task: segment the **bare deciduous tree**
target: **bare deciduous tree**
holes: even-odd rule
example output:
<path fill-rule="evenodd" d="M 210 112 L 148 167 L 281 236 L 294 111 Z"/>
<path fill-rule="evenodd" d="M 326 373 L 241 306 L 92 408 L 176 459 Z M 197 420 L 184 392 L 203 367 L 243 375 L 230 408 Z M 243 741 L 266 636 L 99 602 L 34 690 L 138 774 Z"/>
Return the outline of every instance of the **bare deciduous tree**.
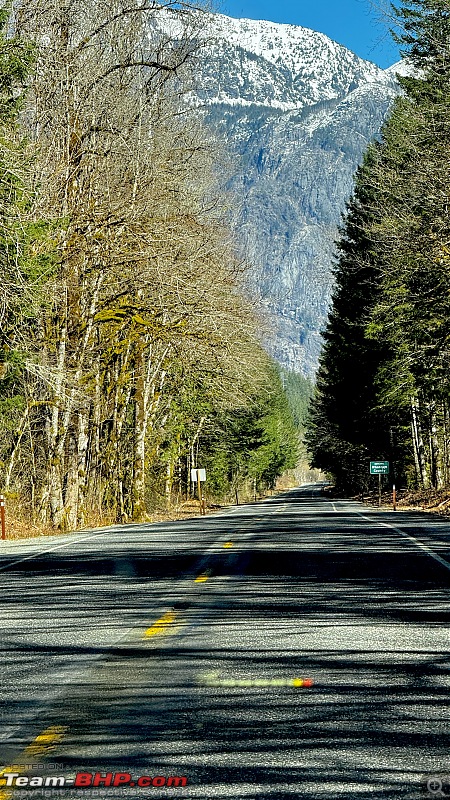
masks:
<path fill-rule="evenodd" d="M 33 219 L 47 221 L 46 247 L 51 249 L 53 267 L 39 315 L 39 329 L 30 358 L 26 419 L 33 434 L 34 477 L 41 520 L 72 529 L 85 521 L 87 505 L 113 508 L 120 519 L 143 517 L 146 509 L 145 486 L 149 460 L 157 454 L 155 426 L 169 417 L 176 383 L 172 378 L 181 362 L 184 373 L 208 376 L 218 403 L 236 402 L 254 390 L 261 378 L 262 361 L 254 336 L 255 316 L 239 288 L 239 265 L 225 225 L 225 204 L 214 178 L 215 143 L 207 138 L 194 113 L 183 101 L 185 72 L 199 45 L 201 16 L 178 3 L 131 2 L 126 6 L 118 0 L 22 0 L 16 14 L 16 29 L 39 45 L 36 69 L 24 118 L 36 147 Z"/>

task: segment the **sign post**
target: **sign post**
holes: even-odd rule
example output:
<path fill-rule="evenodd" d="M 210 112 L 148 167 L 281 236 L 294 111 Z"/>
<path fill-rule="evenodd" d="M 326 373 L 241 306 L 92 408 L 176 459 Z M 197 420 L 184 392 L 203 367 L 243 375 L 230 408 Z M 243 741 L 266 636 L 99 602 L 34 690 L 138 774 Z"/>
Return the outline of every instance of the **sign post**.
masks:
<path fill-rule="evenodd" d="M 389 461 L 370 461 L 370 474 L 378 475 L 379 480 L 378 493 L 378 502 L 379 508 L 381 505 L 381 491 L 382 485 L 381 480 L 381 476 L 389 474 Z M 395 492 L 395 486 L 394 488 L 394 494 Z"/>
<path fill-rule="evenodd" d="M 200 505 L 200 511 L 201 515 L 205 515 L 206 511 L 205 507 L 205 503 L 202 494 L 202 490 L 201 483 L 206 481 L 206 469 L 194 468 L 196 469 L 191 469 L 191 480 L 193 483 L 197 483 L 198 493 L 198 497 Z"/>
<path fill-rule="evenodd" d="M 0 495 L 0 508 L 1 530 L 1 536 L 2 540 L 6 540 L 6 535 L 5 512 L 5 500 L 4 495 Z"/>
<path fill-rule="evenodd" d="M 392 462 L 393 466 L 392 471 L 392 496 L 393 510 L 396 511 L 396 487 L 395 483 L 396 479 L 395 472 L 395 465 L 396 461 L 395 452 L 395 441 L 394 430 L 395 426 L 391 426 L 389 430 L 390 434 L 390 441 L 392 457 Z"/>

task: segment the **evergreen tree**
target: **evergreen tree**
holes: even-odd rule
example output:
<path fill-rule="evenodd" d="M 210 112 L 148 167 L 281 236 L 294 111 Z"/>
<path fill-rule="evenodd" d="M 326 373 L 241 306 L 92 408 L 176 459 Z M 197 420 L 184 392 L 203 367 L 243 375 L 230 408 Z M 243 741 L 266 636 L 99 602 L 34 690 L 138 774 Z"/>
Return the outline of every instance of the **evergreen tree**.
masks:
<path fill-rule="evenodd" d="M 282 384 L 288 404 L 296 428 L 303 436 L 307 419 L 309 403 L 314 391 L 314 384 L 310 379 L 297 372 L 282 368 L 280 373 Z"/>
<path fill-rule="evenodd" d="M 378 159 L 378 147 L 374 146 L 367 153 L 363 166 L 358 170 L 354 195 L 348 206 L 348 212 L 338 246 L 339 257 L 335 272 L 335 287 L 320 362 L 315 397 L 311 405 L 307 443 L 312 459 L 312 465 L 334 475 L 339 489 L 346 491 L 365 490 L 368 481 L 369 463 L 370 459 L 384 459 L 389 457 L 391 419 L 379 413 L 374 383 L 380 365 L 386 357 L 386 348 L 366 336 L 366 326 L 380 293 L 380 272 L 376 262 L 374 244 L 369 234 L 373 200 L 371 185 L 371 172 Z"/>
<path fill-rule="evenodd" d="M 368 334 L 389 343 L 394 356 L 379 370 L 379 385 L 385 397 L 384 407 L 394 406 L 403 410 L 403 430 L 410 424 L 417 482 L 424 486 L 442 487 L 450 478 L 448 458 L 448 401 L 450 386 L 447 365 L 450 328 L 450 296 L 448 194 L 450 190 L 450 169 L 448 164 L 450 95 L 450 11 L 447 2 L 412 0 L 396 10 L 405 30 L 398 39 L 405 47 L 403 52 L 415 73 L 400 80 L 405 96 L 397 102 L 384 131 L 384 161 L 374 181 L 377 188 L 378 223 L 373 233 L 376 237 L 379 262 L 383 277 L 381 298 L 374 311 Z"/>
<path fill-rule="evenodd" d="M 258 395 L 247 399 L 247 403 L 232 407 L 229 400 L 229 408 L 222 410 L 211 408 L 208 418 L 203 405 L 204 423 L 199 438 L 195 464 L 207 468 L 209 492 L 217 499 L 239 497 L 241 493 L 249 495 L 254 488 L 261 490 L 274 487 L 278 477 L 286 471 L 295 467 L 297 462 L 299 437 L 277 367 L 265 358 L 265 376 Z"/>
<path fill-rule="evenodd" d="M 368 458 L 395 458 L 401 478 L 411 480 L 414 469 L 419 484 L 439 486 L 449 480 L 449 379 L 446 367 L 450 330 L 450 235 L 447 200 L 450 189 L 450 170 L 448 165 L 450 84 L 450 24 L 448 3 L 440 0 L 410 0 L 396 10 L 405 32 L 398 38 L 405 48 L 404 52 L 415 71 L 413 75 L 400 79 L 404 93 L 395 103 L 379 144 L 372 146 L 357 177 L 356 188 L 339 247 L 340 256 L 336 272 L 336 286 L 318 378 L 317 396 L 311 411 L 309 443 L 314 463 L 334 474 L 341 488 L 356 490 L 361 483 L 363 469 L 368 470 Z M 360 476 L 354 466 L 361 461 Z"/>
<path fill-rule="evenodd" d="M 2 301 L 0 335 L 0 361 L 6 364 L 7 356 L 21 336 L 20 325 L 30 300 L 30 284 L 34 278 L 32 265 L 26 261 L 27 238 L 31 235 L 31 229 L 24 233 L 24 217 L 30 202 L 30 189 L 28 182 L 26 144 L 18 129 L 18 119 L 23 102 L 25 83 L 33 58 L 33 48 L 16 37 L 8 37 L 8 24 L 10 9 L 9 4 L 0 9 L 0 267 L 2 279 Z"/>
<path fill-rule="evenodd" d="M 7 463 L 22 437 L 27 419 L 24 409 L 23 367 L 26 354 L 29 349 L 35 327 L 36 314 L 39 303 L 39 288 L 48 265 L 46 256 L 41 260 L 39 242 L 44 234 L 45 226 L 29 224 L 28 214 L 32 199 L 29 178 L 27 144 L 20 131 L 18 122 L 23 103 L 26 80 L 34 57 L 34 50 L 31 45 L 8 33 L 10 3 L 0 9 L 0 271 L 2 291 L 0 310 L 0 428 L 2 433 L 0 445 L 0 474 L 3 485 L 8 485 Z"/>

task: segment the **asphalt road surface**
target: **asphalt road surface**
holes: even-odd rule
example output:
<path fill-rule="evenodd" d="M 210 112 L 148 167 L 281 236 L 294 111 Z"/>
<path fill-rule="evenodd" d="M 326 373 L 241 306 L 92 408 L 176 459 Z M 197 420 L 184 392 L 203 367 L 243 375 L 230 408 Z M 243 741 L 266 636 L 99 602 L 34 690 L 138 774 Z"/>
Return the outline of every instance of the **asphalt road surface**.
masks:
<path fill-rule="evenodd" d="M 341 799 L 450 797 L 448 701 L 450 534 L 448 522 L 428 514 L 378 511 L 350 501 L 331 501 L 322 496 L 320 486 L 306 486 L 259 504 L 236 507 L 207 518 L 151 525 L 129 525 L 31 541 L 0 543 L 1 624 L 3 645 L 0 716 L 3 770 L 0 800 L 27 798 L 190 798 L 247 800 L 296 798 Z M 65 778 L 66 786 L 54 787 L 54 777 Z"/>

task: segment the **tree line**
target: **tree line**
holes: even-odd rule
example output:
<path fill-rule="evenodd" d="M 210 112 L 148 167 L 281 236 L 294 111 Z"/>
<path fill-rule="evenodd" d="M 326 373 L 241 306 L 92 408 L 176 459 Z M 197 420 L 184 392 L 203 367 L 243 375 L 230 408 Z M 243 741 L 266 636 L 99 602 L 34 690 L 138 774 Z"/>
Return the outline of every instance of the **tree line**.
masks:
<path fill-rule="evenodd" d="M 450 235 L 449 212 L 450 180 L 450 9 L 448 0 L 407 0 L 394 10 L 398 24 L 396 38 L 401 46 L 409 74 L 397 77 L 402 89 L 378 140 L 371 144 L 356 175 L 354 192 L 342 226 L 335 268 L 335 287 L 317 379 L 316 393 L 310 409 L 308 444 L 313 464 L 334 476 L 339 490 L 357 492 L 369 488 L 369 460 L 390 460 L 394 469 L 394 478 L 404 486 L 443 488 L 450 483 Z"/>
<path fill-rule="evenodd" d="M 216 498 L 225 496 L 250 480 L 260 488 L 274 485 L 277 475 L 296 464 L 298 433 L 278 372 L 260 344 L 265 323 L 248 289 L 247 268 L 237 254 L 230 225 L 231 200 L 223 190 L 226 156 L 186 100 L 195 72 L 195 59 L 201 57 L 202 19 L 187 3 L 107 0 L 23 0 L 0 11 L 0 268 L 2 276 L 0 355 L 0 483 L 39 522 L 70 530 L 104 515 L 120 521 L 144 519 L 152 504 L 192 495 L 190 469 L 207 466 Z"/>

